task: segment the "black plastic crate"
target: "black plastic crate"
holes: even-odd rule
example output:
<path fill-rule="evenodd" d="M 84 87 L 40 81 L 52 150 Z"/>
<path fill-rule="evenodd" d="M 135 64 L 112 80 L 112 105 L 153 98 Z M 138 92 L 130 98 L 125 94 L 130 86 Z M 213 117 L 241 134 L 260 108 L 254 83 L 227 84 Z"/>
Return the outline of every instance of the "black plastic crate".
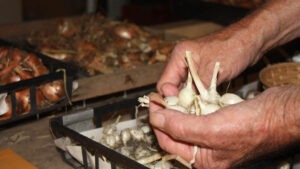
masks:
<path fill-rule="evenodd" d="M 101 166 L 98 166 L 98 158 L 104 156 L 111 164 L 111 168 L 114 169 L 118 166 L 122 166 L 129 169 L 140 169 L 147 168 L 146 166 L 142 165 L 131 159 L 81 134 L 80 132 L 89 130 L 101 127 L 101 123 L 102 117 L 109 113 L 113 113 L 124 110 L 127 110 L 128 113 L 131 113 L 131 117 L 134 118 L 135 106 L 138 105 L 137 98 L 131 99 L 120 99 L 112 103 L 101 106 L 94 108 L 89 108 L 88 110 L 76 112 L 58 117 L 56 117 L 50 120 L 50 127 L 52 131 L 55 138 L 67 137 L 81 146 L 82 154 L 83 164 L 77 161 L 73 158 L 66 152 L 59 149 L 58 151 L 61 151 L 62 157 L 67 163 L 71 165 L 75 168 L 79 168 L 90 169 L 93 167 L 89 165 L 87 154 L 88 152 L 95 156 L 95 163 L 96 169 L 101 168 Z M 252 163 L 248 166 L 240 167 L 240 169 L 261 169 L 278 168 L 276 166 L 284 160 L 289 160 L 290 164 L 293 164 L 293 156 L 279 157 L 268 157 Z"/>
<path fill-rule="evenodd" d="M 117 165 L 124 166 L 127 168 L 136 169 L 148 169 L 144 165 L 140 164 L 133 160 L 93 140 L 80 134 L 81 131 L 101 127 L 102 120 L 107 114 L 115 112 L 127 112 L 134 118 L 135 107 L 138 103 L 136 98 L 132 98 L 130 99 L 123 99 L 116 102 L 93 108 L 88 109 L 90 110 L 81 111 L 63 116 L 57 117 L 50 120 L 50 124 L 51 130 L 53 134 L 56 138 L 64 137 L 68 137 L 75 142 L 81 145 L 82 150 L 83 164 L 81 164 L 63 152 L 61 152 L 64 160 L 75 168 L 83 168 L 88 169 L 93 168 L 88 164 L 87 153 L 88 152 L 95 156 L 95 163 L 94 165 L 96 169 L 102 168 L 98 164 L 98 158 L 104 156 L 110 163 L 112 169 L 115 169 Z M 84 126 L 84 128 L 75 128 L 76 124 L 85 122 L 86 124 L 78 126 Z M 90 128 L 85 127 L 89 126 Z"/>
<path fill-rule="evenodd" d="M 56 60 L 44 55 L 29 49 L 19 46 L 7 41 L 0 39 L 0 47 L 5 47 L 9 48 L 18 49 L 29 54 L 32 54 L 39 58 L 48 70 L 50 72 L 47 74 L 32 78 L 4 85 L 0 85 L 0 94 L 6 93 L 10 100 L 11 106 L 12 113 L 11 116 L 4 119 L 0 119 L 0 126 L 5 125 L 36 115 L 58 109 L 69 104 L 72 94 L 73 68 L 66 64 L 60 61 Z M 52 82 L 57 80 L 62 80 L 65 94 L 58 102 L 51 103 L 44 107 L 37 107 L 37 101 L 36 94 L 39 87 L 48 83 Z M 16 93 L 25 89 L 29 89 L 29 105 L 30 107 L 29 112 L 22 114 L 16 112 L 16 107 L 18 103 L 16 97 Z"/>

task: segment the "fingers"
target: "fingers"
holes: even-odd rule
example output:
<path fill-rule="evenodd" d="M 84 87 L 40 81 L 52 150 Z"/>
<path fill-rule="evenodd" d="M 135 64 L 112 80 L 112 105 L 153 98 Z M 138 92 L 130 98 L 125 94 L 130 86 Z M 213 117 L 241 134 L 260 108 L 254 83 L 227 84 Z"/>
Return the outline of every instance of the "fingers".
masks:
<path fill-rule="evenodd" d="M 157 89 L 160 94 L 166 95 L 168 95 L 164 93 L 166 88 L 164 87 L 165 85 L 174 86 L 177 88 L 178 88 L 180 83 L 186 79 L 186 75 L 187 69 L 186 65 L 181 61 L 176 61 L 176 59 L 171 59 L 165 69 L 159 80 L 157 85 Z M 168 90 L 167 91 L 168 93 Z"/>
<path fill-rule="evenodd" d="M 169 83 L 165 83 L 160 87 L 161 93 L 165 96 L 178 96 L 179 91 L 178 90 L 178 86 L 174 86 L 176 85 Z"/>
<path fill-rule="evenodd" d="M 213 129 L 212 125 L 216 123 L 211 122 L 213 118 L 206 116 L 196 116 L 183 114 L 177 111 L 168 109 L 160 109 L 156 107 L 153 103 L 150 103 L 150 122 L 154 128 L 156 128 L 168 134 L 169 136 L 178 141 L 182 141 L 207 147 L 208 143 L 209 136 L 213 135 L 213 133 L 207 126 Z"/>
<path fill-rule="evenodd" d="M 180 83 L 186 80 L 187 74 L 187 65 L 185 61 L 185 54 L 186 50 L 193 51 L 195 57 L 198 57 L 196 50 L 197 48 L 197 43 L 193 41 L 185 41 L 183 42 L 178 44 L 174 49 L 166 67 L 159 81 L 158 80 L 157 90 L 158 90 L 160 94 L 164 94 L 163 92 L 162 86 L 164 86 L 164 84 L 171 84 L 178 87 Z"/>
<path fill-rule="evenodd" d="M 177 155 L 181 157 L 187 161 L 189 161 L 192 159 L 193 153 L 193 145 L 188 144 L 181 142 L 176 141 L 172 139 L 172 137 L 157 129 L 154 129 L 155 134 L 157 137 L 158 142 L 161 148 L 171 154 L 173 154 Z"/>

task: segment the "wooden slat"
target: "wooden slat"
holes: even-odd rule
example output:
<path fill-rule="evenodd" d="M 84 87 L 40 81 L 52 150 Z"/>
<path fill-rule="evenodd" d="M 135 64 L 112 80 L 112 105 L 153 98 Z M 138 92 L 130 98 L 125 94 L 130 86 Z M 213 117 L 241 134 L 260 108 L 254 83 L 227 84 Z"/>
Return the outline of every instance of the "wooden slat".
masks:
<path fill-rule="evenodd" d="M 165 66 L 165 63 L 158 63 L 153 65 L 145 66 L 116 73 L 109 75 L 100 75 L 86 78 L 78 79 L 79 88 L 73 92 L 72 101 L 78 101 L 110 94 L 140 87 L 149 85 L 154 84 L 158 81 L 161 74 Z"/>

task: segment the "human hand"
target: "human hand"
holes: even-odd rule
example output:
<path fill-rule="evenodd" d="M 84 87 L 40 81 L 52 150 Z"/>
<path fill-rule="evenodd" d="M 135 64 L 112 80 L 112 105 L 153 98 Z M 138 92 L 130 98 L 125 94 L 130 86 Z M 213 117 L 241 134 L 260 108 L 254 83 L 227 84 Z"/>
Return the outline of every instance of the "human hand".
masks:
<path fill-rule="evenodd" d="M 297 121 L 300 115 L 294 116 L 299 106 L 296 101 L 300 99 L 296 91 L 300 92 L 299 88 L 275 88 L 267 90 L 252 100 L 248 100 L 241 103 L 223 108 L 214 113 L 203 116 L 196 116 L 184 114 L 173 110 L 163 109 L 154 103 L 150 103 L 150 123 L 152 124 L 160 146 L 169 153 L 177 155 L 189 162 L 192 158 L 194 144 L 198 146 L 198 151 L 194 165 L 197 168 L 212 168 L 223 169 L 238 165 L 268 153 L 282 149 L 296 140 L 299 140 L 300 132 L 300 127 Z"/>
<path fill-rule="evenodd" d="M 248 66 L 256 62 L 256 57 L 260 51 L 254 46 L 245 43 L 246 39 L 242 39 L 239 34 L 231 31 L 233 29 L 227 29 L 202 38 L 194 40 L 184 41 L 175 46 L 167 65 L 158 83 L 157 88 L 160 94 L 167 96 L 172 95 L 178 95 L 178 88 L 186 81 L 187 69 L 187 65 L 185 61 L 185 53 L 187 50 L 192 51 L 192 56 L 195 64 L 199 75 L 202 79 L 201 79 L 207 87 L 211 79 L 214 66 L 216 62 L 221 62 L 220 69 L 218 76 L 218 84 L 226 80 L 229 80 L 237 76 L 241 72 Z"/>

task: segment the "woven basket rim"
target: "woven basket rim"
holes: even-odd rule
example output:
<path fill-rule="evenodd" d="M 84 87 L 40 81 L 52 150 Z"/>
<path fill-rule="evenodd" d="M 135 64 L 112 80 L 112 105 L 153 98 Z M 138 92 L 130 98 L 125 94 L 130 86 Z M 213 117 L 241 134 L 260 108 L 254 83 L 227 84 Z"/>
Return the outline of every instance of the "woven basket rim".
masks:
<path fill-rule="evenodd" d="M 262 69 L 259 73 L 259 79 L 265 88 L 273 87 L 277 86 L 294 85 L 299 85 L 300 83 L 300 63 L 298 62 L 281 62 L 283 63 L 278 63 L 271 65 L 268 66 Z"/>

